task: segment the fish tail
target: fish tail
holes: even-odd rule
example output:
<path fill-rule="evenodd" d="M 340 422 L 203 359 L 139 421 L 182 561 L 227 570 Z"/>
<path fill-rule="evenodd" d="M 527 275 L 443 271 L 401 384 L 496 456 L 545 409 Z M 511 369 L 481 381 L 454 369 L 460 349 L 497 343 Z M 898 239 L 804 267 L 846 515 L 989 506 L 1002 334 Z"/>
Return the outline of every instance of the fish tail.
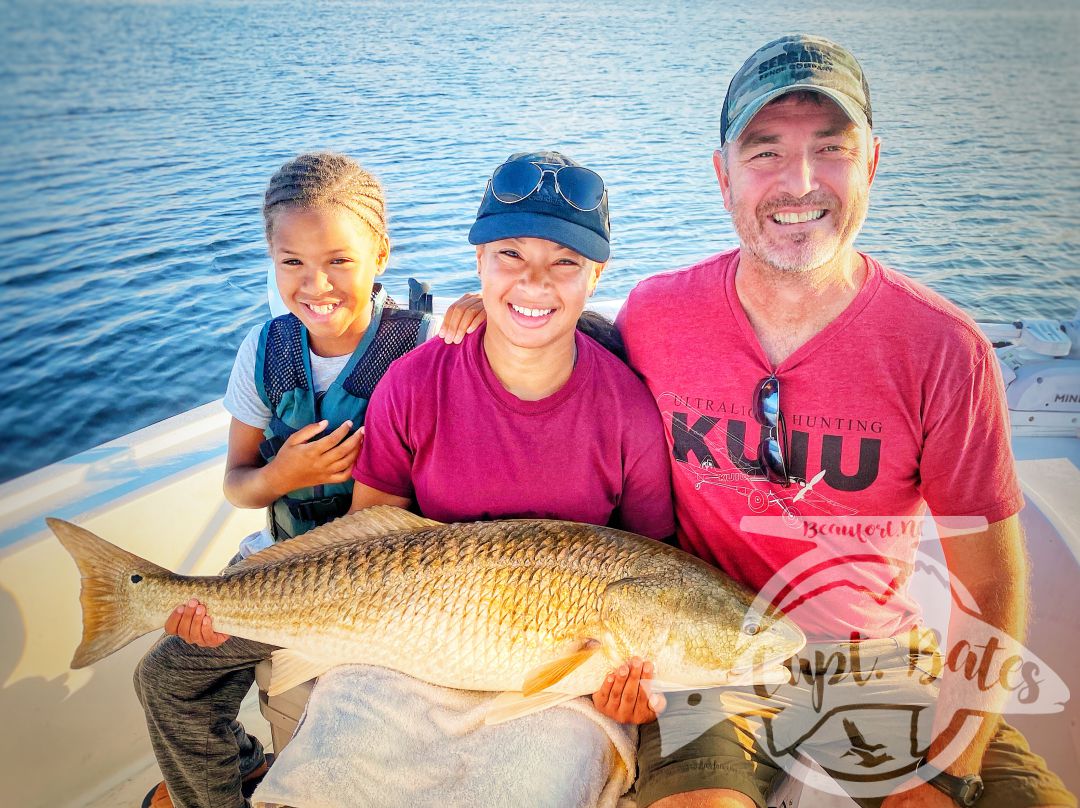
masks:
<path fill-rule="evenodd" d="M 177 577 L 169 571 L 107 542 L 86 529 L 60 519 L 46 518 L 47 524 L 74 560 L 82 577 L 80 597 L 83 619 L 83 636 L 70 665 L 74 669 L 86 667 L 118 650 L 137 638 L 161 626 L 157 621 L 139 617 L 134 607 L 139 584 L 151 577 Z"/>

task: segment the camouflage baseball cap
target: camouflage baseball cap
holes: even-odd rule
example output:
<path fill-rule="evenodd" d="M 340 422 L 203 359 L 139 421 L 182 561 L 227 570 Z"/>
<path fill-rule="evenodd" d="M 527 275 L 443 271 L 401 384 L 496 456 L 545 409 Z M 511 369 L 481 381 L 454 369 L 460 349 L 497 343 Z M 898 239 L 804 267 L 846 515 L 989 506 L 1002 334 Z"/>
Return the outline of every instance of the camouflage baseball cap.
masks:
<path fill-rule="evenodd" d="M 853 55 L 843 47 L 822 37 L 799 34 L 786 36 L 768 43 L 757 50 L 739 69 L 729 84 L 723 107 L 721 121 L 721 144 L 736 140 L 754 116 L 769 102 L 789 92 L 803 90 L 818 92 L 832 99 L 854 123 L 872 126 L 872 118 L 869 89 L 861 67 Z"/>

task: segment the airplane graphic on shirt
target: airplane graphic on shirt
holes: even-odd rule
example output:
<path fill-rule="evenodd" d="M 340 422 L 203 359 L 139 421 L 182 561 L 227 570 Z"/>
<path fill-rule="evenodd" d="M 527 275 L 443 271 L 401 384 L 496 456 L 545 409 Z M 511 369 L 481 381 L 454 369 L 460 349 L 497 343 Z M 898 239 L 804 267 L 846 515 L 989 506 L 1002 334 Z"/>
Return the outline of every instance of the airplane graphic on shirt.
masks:
<path fill-rule="evenodd" d="M 743 422 L 734 419 L 722 434 L 724 445 L 710 432 L 720 419 L 707 416 L 673 393 L 663 393 L 657 398 L 658 404 L 668 399 L 678 403 L 680 411 L 661 410 L 665 425 L 672 435 L 673 453 L 683 471 L 694 478 L 694 488 L 699 491 L 704 486 L 715 486 L 734 491 L 745 497 L 750 511 L 759 515 L 778 509 L 785 522 L 797 523 L 804 511 L 833 516 L 855 515 L 858 511 L 843 504 L 814 489 L 825 477 L 829 469 L 823 468 L 808 481 L 793 477 L 794 491 L 769 483 L 756 457 L 757 451 L 756 443 L 748 448 Z M 685 458 L 679 456 L 680 437 L 691 447 Z M 689 462 L 691 453 L 698 463 Z M 705 426 L 704 430 L 697 428 L 698 423 Z"/>

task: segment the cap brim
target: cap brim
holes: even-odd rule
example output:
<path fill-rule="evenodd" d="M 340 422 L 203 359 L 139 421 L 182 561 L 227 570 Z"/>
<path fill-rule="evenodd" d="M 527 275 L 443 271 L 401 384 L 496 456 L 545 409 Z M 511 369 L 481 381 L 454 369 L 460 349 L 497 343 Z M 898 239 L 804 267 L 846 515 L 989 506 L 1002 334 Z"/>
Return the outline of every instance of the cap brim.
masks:
<path fill-rule="evenodd" d="M 838 105 L 851 121 L 859 125 L 864 125 L 868 123 L 865 112 L 861 106 L 847 95 L 831 88 L 812 84 L 795 84 L 773 90 L 757 99 L 729 124 L 723 140 L 725 144 L 737 140 L 755 115 L 768 103 L 786 94 L 797 91 L 810 91 L 819 93 L 829 98 Z"/>
<path fill-rule="evenodd" d="M 471 244 L 477 245 L 503 239 L 530 237 L 546 239 L 573 250 L 593 261 L 606 262 L 610 256 L 610 245 L 603 237 L 588 228 L 559 218 L 534 212 L 512 212 L 494 214 L 477 219 L 470 230 L 468 238 Z"/>

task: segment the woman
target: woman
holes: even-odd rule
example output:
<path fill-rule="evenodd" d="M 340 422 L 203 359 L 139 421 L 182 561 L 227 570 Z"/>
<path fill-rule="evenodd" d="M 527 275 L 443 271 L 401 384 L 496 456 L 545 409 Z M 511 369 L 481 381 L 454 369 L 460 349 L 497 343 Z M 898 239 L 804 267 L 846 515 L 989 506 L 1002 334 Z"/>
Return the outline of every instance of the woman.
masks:
<path fill-rule="evenodd" d="M 417 507 L 424 516 L 441 521 L 531 517 L 609 524 L 658 539 L 673 533 L 668 464 L 660 417 L 644 386 L 620 360 L 576 329 L 586 301 L 595 289 L 610 253 L 606 191 L 600 176 L 557 153 L 514 154 L 491 177 L 469 238 L 474 245 L 487 320 L 458 347 L 432 340 L 393 365 L 374 394 L 367 415 L 364 444 L 354 470 L 353 510 L 377 504 Z"/>

